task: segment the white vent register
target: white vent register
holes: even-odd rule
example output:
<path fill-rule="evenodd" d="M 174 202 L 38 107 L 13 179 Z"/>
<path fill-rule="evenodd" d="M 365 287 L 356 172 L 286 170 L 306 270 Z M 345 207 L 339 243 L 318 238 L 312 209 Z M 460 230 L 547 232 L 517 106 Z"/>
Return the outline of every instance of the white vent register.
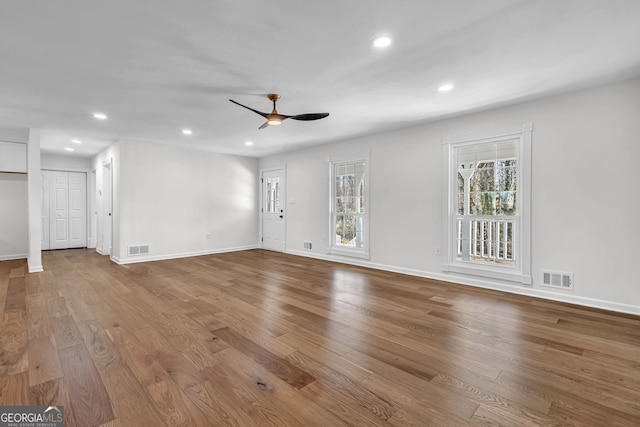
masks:
<path fill-rule="evenodd" d="M 149 254 L 149 245 L 138 245 L 134 246 L 128 246 L 128 256 L 145 255 Z"/>
<path fill-rule="evenodd" d="M 573 278 L 573 273 L 543 270 L 542 273 L 542 285 L 544 286 L 568 290 L 573 290 L 574 279 Z"/>

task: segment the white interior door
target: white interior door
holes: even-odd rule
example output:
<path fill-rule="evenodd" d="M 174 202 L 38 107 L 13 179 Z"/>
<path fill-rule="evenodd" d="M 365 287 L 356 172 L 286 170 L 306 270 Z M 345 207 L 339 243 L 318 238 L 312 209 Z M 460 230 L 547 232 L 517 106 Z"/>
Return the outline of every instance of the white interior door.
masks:
<path fill-rule="evenodd" d="M 69 196 L 68 173 L 53 171 L 51 175 L 50 212 L 50 249 L 63 249 L 69 247 Z"/>
<path fill-rule="evenodd" d="M 87 200 L 86 173 L 74 172 L 68 172 L 69 194 L 69 248 L 87 247 Z"/>
<path fill-rule="evenodd" d="M 111 160 L 103 164 L 103 176 L 102 185 L 103 209 L 102 246 L 101 255 L 112 255 L 112 234 L 113 226 L 112 207 L 113 201 L 112 184 L 113 180 L 112 167 L 112 163 Z"/>
<path fill-rule="evenodd" d="M 42 186 L 41 190 L 42 194 L 41 209 L 42 232 L 41 245 L 42 250 L 53 249 L 61 249 L 87 247 L 87 181 L 86 174 L 81 172 L 51 171 L 41 171 Z"/>
<path fill-rule="evenodd" d="M 285 248 L 285 226 L 286 222 L 285 207 L 285 169 L 266 171 L 262 173 L 262 247 L 265 249 L 284 252 Z"/>
<path fill-rule="evenodd" d="M 46 171 L 41 171 L 41 242 L 41 249 L 46 250 L 50 249 L 50 234 L 49 230 L 50 222 L 49 206 L 50 194 L 50 174 Z"/>

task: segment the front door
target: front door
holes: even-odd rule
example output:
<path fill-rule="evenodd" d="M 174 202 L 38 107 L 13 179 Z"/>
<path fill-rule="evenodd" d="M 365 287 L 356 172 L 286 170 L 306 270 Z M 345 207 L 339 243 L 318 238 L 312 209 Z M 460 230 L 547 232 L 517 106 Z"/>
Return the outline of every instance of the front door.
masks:
<path fill-rule="evenodd" d="M 279 170 L 264 171 L 262 174 L 262 247 L 265 249 L 284 252 L 285 248 L 285 169 L 277 169 Z"/>

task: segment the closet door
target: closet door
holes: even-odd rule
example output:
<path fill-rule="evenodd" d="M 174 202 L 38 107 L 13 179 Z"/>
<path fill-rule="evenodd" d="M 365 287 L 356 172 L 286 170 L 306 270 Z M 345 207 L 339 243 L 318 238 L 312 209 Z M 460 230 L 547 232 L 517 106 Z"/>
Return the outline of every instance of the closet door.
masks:
<path fill-rule="evenodd" d="M 41 249 L 46 250 L 50 249 L 50 234 L 49 230 L 50 226 L 49 202 L 50 198 L 50 171 L 41 171 Z"/>
<path fill-rule="evenodd" d="M 62 172 L 52 171 L 50 177 L 51 184 L 50 201 L 50 249 L 60 249 L 69 248 L 69 172 Z"/>
<path fill-rule="evenodd" d="M 86 173 L 78 172 L 50 171 L 42 171 L 42 209 L 41 213 L 43 226 L 42 249 L 58 249 L 87 247 L 87 188 Z"/>
<path fill-rule="evenodd" d="M 69 191 L 69 202 L 68 206 L 69 210 L 69 237 L 68 248 L 87 247 L 87 200 L 86 177 L 86 173 L 70 172 L 68 174 Z"/>

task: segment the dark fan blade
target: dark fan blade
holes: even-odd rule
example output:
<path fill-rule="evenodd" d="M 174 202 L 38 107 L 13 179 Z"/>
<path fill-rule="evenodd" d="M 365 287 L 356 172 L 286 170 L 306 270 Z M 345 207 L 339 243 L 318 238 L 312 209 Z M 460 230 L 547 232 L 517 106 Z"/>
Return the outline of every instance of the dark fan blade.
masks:
<path fill-rule="evenodd" d="M 268 122 L 266 122 L 262 124 L 258 129 L 263 129 L 267 127 L 269 125 Z"/>
<path fill-rule="evenodd" d="M 329 113 L 305 113 L 307 114 L 302 114 L 291 116 L 287 117 L 296 120 L 308 121 L 321 119 L 326 117 L 329 116 Z"/>
<path fill-rule="evenodd" d="M 247 109 L 266 118 L 269 116 L 269 113 L 260 112 L 260 111 L 254 109 L 239 103 L 231 99 L 228 100 L 231 102 Z"/>

